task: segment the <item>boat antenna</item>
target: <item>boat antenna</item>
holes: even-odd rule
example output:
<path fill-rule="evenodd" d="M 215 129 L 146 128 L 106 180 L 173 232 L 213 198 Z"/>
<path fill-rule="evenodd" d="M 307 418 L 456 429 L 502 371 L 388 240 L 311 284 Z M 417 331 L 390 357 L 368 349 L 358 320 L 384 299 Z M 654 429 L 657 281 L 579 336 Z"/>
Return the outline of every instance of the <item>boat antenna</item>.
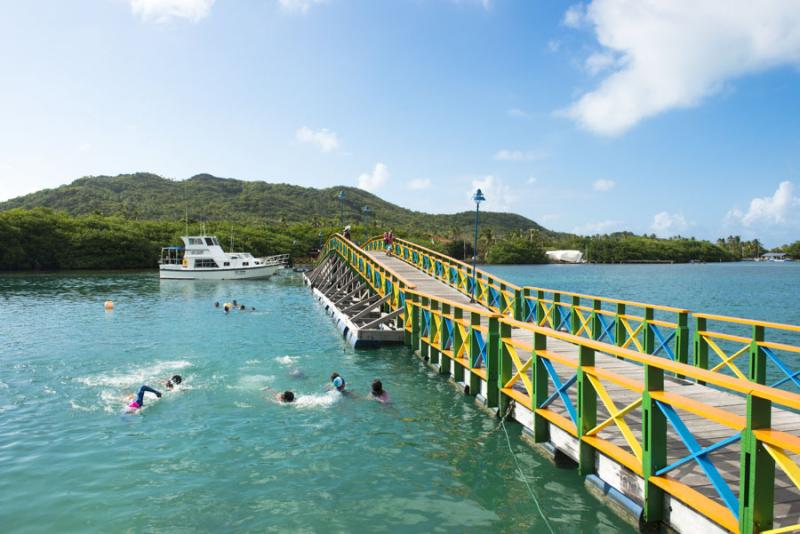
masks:
<path fill-rule="evenodd" d="M 189 235 L 188 226 L 188 200 L 187 191 L 188 180 L 184 180 L 184 186 L 183 190 L 185 207 L 185 235 L 187 236 Z"/>

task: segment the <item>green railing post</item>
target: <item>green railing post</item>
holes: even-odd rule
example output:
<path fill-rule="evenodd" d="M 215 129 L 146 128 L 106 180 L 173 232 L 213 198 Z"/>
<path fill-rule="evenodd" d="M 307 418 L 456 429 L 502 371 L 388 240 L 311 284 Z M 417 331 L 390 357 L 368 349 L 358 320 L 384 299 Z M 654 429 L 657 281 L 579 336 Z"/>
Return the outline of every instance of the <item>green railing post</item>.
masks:
<path fill-rule="evenodd" d="M 662 489 L 649 481 L 656 472 L 667 465 L 667 427 L 666 418 L 649 393 L 656 391 L 664 391 L 664 373 L 662 369 L 646 365 L 644 367 L 645 387 L 642 395 L 643 463 L 642 468 L 645 482 L 644 487 L 643 522 L 649 526 L 664 520 L 664 493 Z"/>
<path fill-rule="evenodd" d="M 549 379 L 547 370 L 541 358 L 536 351 L 545 351 L 547 348 L 547 338 L 543 333 L 535 332 L 533 339 L 534 350 L 532 356 L 535 359 L 532 365 L 533 369 L 533 380 L 534 396 L 532 409 L 533 411 L 533 421 L 534 441 L 540 443 L 549 441 L 549 421 L 542 416 L 537 414 L 536 410 L 547 399 L 549 392 Z"/>
<path fill-rule="evenodd" d="M 578 397 L 577 395 L 578 421 L 577 428 L 579 440 L 579 474 L 584 477 L 595 472 L 595 449 L 582 439 L 587 432 L 596 426 L 597 418 L 597 394 L 588 376 L 584 371 L 584 367 L 592 367 L 595 363 L 595 354 L 593 349 L 583 346 L 579 346 L 579 365 L 577 373 Z"/>
<path fill-rule="evenodd" d="M 601 314 L 599 313 L 602 309 L 602 303 L 598 298 L 593 300 L 592 308 L 593 308 L 591 320 L 591 337 L 593 340 L 597 340 L 600 338 L 602 331 Z"/>
<path fill-rule="evenodd" d="M 498 390 L 497 386 L 499 370 L 499 353 L 498 349 L 501 343 L 499 327 L 499 317 L 489 317 L 488 339 L 485 340 L 486 344 L 487 395 L 487 407 L 497 407 L 498 403 Z"/>
<path fill-rule="evenodd" d="M 469 362 L 470 366 L 469 375 L 469 386 L 470 394 L 477 395 L 481 390 L 481 377 L 471 370 L 476 367 L 477 360 L 480 354 L 480 350 L 476 341 L 476 334 L 480 334 L 477 330 L 481 323 L 481 315 L 474 312 L 470 312 L 470 325 L 469 334 L 470 338 L 469 347 Z"/>
<path fill-rule="evenodd" d="M 430 334 L 433 321 L 430 312 L 430 300 L 428 297 L 422 296 L 420 306 L 421 306 L 420 315 L 420 326 L 421 334 L 424 327 L 424 312 L 427 308 L 429 312 L 429 323 L 427 341 L 420 335 L 420 356 L 426 361 L 429 360 L 430 353 L 429 346 L 431 338 Z"/>
<path fill-rule="evenodd" d="M 576 296 L 572 296 L 571 302 L 570 317 L 570 333 L 576 336 L 581 327 L 581 323 L 579 315 L 580 310 L 579 309 L 581 302 L 580 297 Z"/>
<path fill-rule="evenodd" d="M 523 301 L 523 295 L 524 293 L 522 289 L 514 289 L 514 319 L 518 321 L 524 321 L 525 319 L 524 315 L 525 305 Z"/>
<path fill-rule="evenodd" d="M 536 315 L 534 323 L 545 327 L 544 318 L 545 313 L 543 300 L 544 300 L 544 290 L 537 290 L 537 300 L 535 305 L 536 307 Z"/>
<path fill-rule="evenodd" d="M 437 333 L 440 335 L 439 328 L 436 323 L 435 317 L 437 317 L 441 320 L 438 301 L 431 299 L 430 304 L 430 315 L 429 340 L 429 352 L 430 364 L 435 366 L 440 364 L 440 353 L 438 349 L 439 343 L 435 341 Z"/>
<path fill-rule="evenodd" d="M 412 330 L 411 335 L 411 345 L 414 352 L 420 352 L 420 339 L 422 314 L 420 312 L 420 298 L 416 293 L 411 295 L 411 300 L 412 304 L 411 311 Z"/>
<path fill-rule="evenodd" d="M 759 325 L 753 325 L 752 330 L 752 337 L 749 352 L 750 359 L 749 376 L 750 380 L 762 385 L 766 384 L 767 378 L 766 374 L 767 370 L 767 358 L 766 354 L 760 347 L 758 343 L 765 340 L 765 331 L 763 326 Z"/>
<path fill-rule="evenodd" d="M 504 322 L 500 324 L 498 355 L 499 353 L 499 366 L 498 381 L 497 385 L 499 393 L 499 414 L 505 414 L 508 407 L 510 398 L 503 393 L 502 390 L 513 375 L 512 361 L 510 353 L 506 344 L 511 338 L 511 326 Z"/>
<path fill-rule="evenodd" d="M 507 299 L 505 294 L 506 286 L 504 283 L 500 283 L 499 286 L 500 287 L 498 297 L 498 313 L 505 315 L 505 311 L 507 307 Z"/>
<path fill-rule="evenodd" d="M 627 332 L 623 323 L 623 317 L 626 313 L 626 304 L 618 303 L 616 304 L 615 325 L 615 334 L 614 334 L 616 345 L 622 347 L 627 340 Z"/>
<path fill-rule="evenodd" d="M 463 319 L 463 310 L 457 307 L 453 309 L 454 319 L 453 332 L 454 330 L 454 339 L 452 347 L 452 351 L 454 356 L 458 354 L 464 342 L 458 323 Z M 464 367 L 459 363 L 455 361 L 453 363 L 453 377 L 456 382 L 464 382 Z"/>
<path fill-rule="evenodd" d="M 446 341 L 445 336 L 447 331 L 447 327 L 445 323 L 445 317 L 450 315 L 451 309 L 449 304 L 441 303 L 441 310 L 440 336 L 439 343 L 439 374 L 450 374 L 451 364 L 451 360 L 441 351 L 446 350 Z"/>
<path fill-rule="evenodd" d="M 560 330 L 561 319 L 562 321 L 560 306 L 561 301 L 561 297 L 560 293 L 554 292 L 553 295 L 553 299 L 551 315 L 553 322 L 553 329 Z"/>
<path fill-rule="evenodd" d="M 689 363 L 689 342 L 688 313 L 689 312 L 683 311 L 677 313 L 677 326 L 675 340 L 675 357 L 677 362 L 687 364 Z M 682 375 L 676 375 L 680 378 L 686 378 Z"/>
<path fill-rule="evenodd" d="M 650 307 L 645 307 L 644 313 L 643 340 L 643 345 L 644 353 L 652 355 L 655 348 L 655 336 L 653 331 L 654 309 Z"/>
<path fill-rule="evenodd" d="M 500 312 L 492 308 L 491 303 L 491 291 L 495 289 L 491 287 L 494 283 L 493 279 L 490 277 L 486 277 L 486 289 L 484 293 L 485 299 L 484 305 L 489 309 L 493 311 Z"/>
<path fill-rule="evenodd" d="M 751 534 L 771 529 L 773 525 L 775 477 L 775 461 L 757 439 L 752 431 L 771 428 L 771 402 L 748 394 L 747 399 L 747 427 L 742 431 L 741 446 L 739 502 L 739 526 L 741 534 Z"/>
<path fill-rule="evenodd" d="M 696 325 L 694 336 L 694 359 L 693 363 L 695 367 L 707 370 L 709 365 L 708 358 L 708 351 L 709 347 L 707 341 L 702 336 L 700 332 L 702 331 L 706 331 L 707 325 L 707 319 L 700 317 L 696 317 Z M 697 380 L 698 384 L 704 385 L 705 381 Z"/>

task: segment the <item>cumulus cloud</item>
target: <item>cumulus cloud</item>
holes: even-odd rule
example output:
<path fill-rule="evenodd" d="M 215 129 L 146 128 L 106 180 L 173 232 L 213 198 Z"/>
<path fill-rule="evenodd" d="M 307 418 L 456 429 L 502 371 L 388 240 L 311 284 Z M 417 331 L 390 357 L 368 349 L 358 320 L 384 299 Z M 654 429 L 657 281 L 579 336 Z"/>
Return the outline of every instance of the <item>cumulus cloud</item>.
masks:
<path fill-rule="evenodd" d="M 606 179 L 597 179 L 593 184 L 593 190 L 601 192 L 606 192 L 612 190 L 616 186 L 616 182 L 612 180 Z"/>
<path fill-rule="evenodd" d="M 517 197 L 514 193 L 511 187 L 506 184 L 500 179 L 492 175 L 488 175 L 481 178 L 472 179 L 471 183 L 472 187 L 467 193 L 467 197 L 472 205 L 474 205 L 472 198 L 477 188 L 481 190 L 486 198 L 486 203 L 492 210 L 505 211 L 510 210 L 512 205 L 517 201 Z"/>
<path fill-rule="evenodd" d="M 728 222 L 738 222 L 747 227 L 759 225 L 766 226 L 786 224 L 797 216 L 793 208 L 800 207 L 800 197 L 794 196 L 794 184 L 788 180 L 780 183 L 777 189 L 772 196 L 756 198 L 751 199 L 748 211 L 743 212 L 737 208 L 730 209 L 726 218 Z"/>
<path fill-rule="evenodd" d="M 326 153 L 333 151 L 338 148 L 339 142 L 336 133 L 325 128 L 315 131 L 305 126 L 303 126 L 296 131 L 296 139 L 301 142 L 316 145 L 321 151 Z"/>
<path fill-rule="evenodd" d="M 374 192 L 383 186 L 387 181 L 389 177 L 388 167 L 385 164 L 378 162 L 371 173 L 367 173 L 361 174 L 358 178 L 358 187 L 367 191 Z"/>
<path fill-rule="evenodd" d="M 196 22 L 203 18 L 207 17 L 215 0 L 130 0 L 131 8 L 132 12 L 143 20 L 151 22 L 162 23 L 166 22 L 173 18 L 183 18 Z"/>
<path fill-rule="evenodd" d="M 543 159 L 543 154 L 536 151 L 525 151 L 513 149 L 499 149 L 494 155 L 494 159 L 502 161 L 527 161 Z"/>
<path fill-rule="evenodd" d="M 603 135 L 619 135 L 644 119 L 672 109 L 696 106 L 706 98 L 717 93 L 732 79 L 782 65 L 800 63 L 800 8 L 795 0 L 730 0 L 726 1 L 702 0 L 643 1 L 639 0 L 594 0 L 587 6 L 579 5 L 570 7 L 564 17 L 564 24 L 573 28 L 592 27 L 601 49 L 587 59 L 587 69 L 612 69 L 595 89 L 584 94 L 563 113 L 586 129 Z"/>
<path fill-rule="evenodd" d="M 325 3 L 328 0 L 279 0 L 279 4 L 282 9 L 289 12 L 293 12 L 305 14 L 308 13 L 313 6 Z"/>
<path fill-rule="evenodd" d="M 430 179 L 424 178 L 417 178 L 410 181 L 408 187 L 413 190 L 422 190 L 430 188 L 432 184 Z"/>
<path fill-rule="evenodd" d="M 618 220 L 606 220 L 598 222 L 585 224 L 573 228 L 572 233 L 580 235 L 587 235 L 606 234 L 620 229 L 624 223 Z"/>
<path fill-rule="evenodd" d="M 685 231 L 690 225 L 687 221 L 682 213 L 676 213 L 672 214 L 663 210 L 655 215 L 651 227 L 654 233 L 661 237 L 667 237 L 677 235 Z"/>

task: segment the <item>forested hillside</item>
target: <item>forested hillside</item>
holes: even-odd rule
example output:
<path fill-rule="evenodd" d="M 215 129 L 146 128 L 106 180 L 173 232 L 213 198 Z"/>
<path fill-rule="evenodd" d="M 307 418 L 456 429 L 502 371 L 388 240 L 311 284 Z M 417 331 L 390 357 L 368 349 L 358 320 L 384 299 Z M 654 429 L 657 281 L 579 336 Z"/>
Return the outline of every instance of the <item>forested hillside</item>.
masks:
<path fill-rule="evenodd" d="M 383 227 L 401 227 L 443 233 L 462 232 L 473 224 L 474 212 L 440 215 L 417 212 L 397 206 L 361 189 L 346 187 L 318 189 L 285 184 L 219 178 L 203 173 L 183 181 L 172 181 L 147 172 L 114 176 L 85 177 L 60 187 L 41 191 L 0 203 L 0 211 L 18 208 L 30 209 L 44 207 L 74 215 L 91 215 L 119 216 L 131 220 L 183 221 L 186 211 L 191 221 L 227 221 L 235 223 L 339 223 L 340 205 L 336 195 L 344 190 L 344 220 L 348 223 L 361 223 L 364 219 L 363 206 L 369 206 L 369 219 Z M 501 234 L 514 230 L 537 230 L 549 235 L 553 233 L 527 218 L 511 213 L 481 212 L 481 225 Z"/>

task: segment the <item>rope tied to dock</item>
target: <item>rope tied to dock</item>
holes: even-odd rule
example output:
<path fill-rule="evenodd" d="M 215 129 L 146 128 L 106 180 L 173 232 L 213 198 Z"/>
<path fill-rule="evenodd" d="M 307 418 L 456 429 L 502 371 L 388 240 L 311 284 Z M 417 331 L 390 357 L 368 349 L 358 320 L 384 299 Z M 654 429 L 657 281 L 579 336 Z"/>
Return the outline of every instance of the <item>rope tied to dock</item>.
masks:
<path fill-rule="evenodd" d="M 499 423 L 496 428 L 490 431 L 487 436 L 502 428 L 505 436 L 509 451 L 514 462 L 517 470 L 531 497 L 550 534 L 556 534 L 543 510 L 539 502 L 538 497 L 528 481 L 512 447 L 509 434 L 504 423 L 511 413 L 515 402 L 512 400 L 508 402 L 505 412 L 501 418 Z"/>

